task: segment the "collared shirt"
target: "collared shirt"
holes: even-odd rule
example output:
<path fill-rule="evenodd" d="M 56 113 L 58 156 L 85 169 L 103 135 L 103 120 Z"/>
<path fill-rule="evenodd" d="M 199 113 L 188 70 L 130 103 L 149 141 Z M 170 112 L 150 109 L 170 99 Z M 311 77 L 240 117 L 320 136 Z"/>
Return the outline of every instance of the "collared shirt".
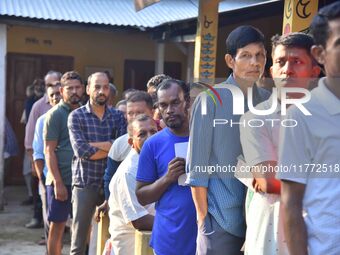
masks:
<path fill-rule="evenodd" d="M 67 126 L 68 116 L 72 110 L 69 105 L 62 100 L 50 110 L 46 114 L 43 133 L 44 141 L 56 141 L 57 145 L 55 149 L 55 154 L 57 158 L 58 162 L 58 169 L 65 185 L 71 185 L 72 179 L 72 173 L 71 168 L 73 153 L 72 147 L 70 142 L 69 133 Z M 46 180 L 46 185 L 51 185 L 53 180 L 50 170 L 48 172 Z"/>
<path fill-rule="evenodd" d="M 138 165 L 139 155 L 136 151 L 132 149 L 117 170 L 110 183 L 109 187 L 111 194 L 109 198 L 109 209 L 110 224 L 109 226 L 110 238 L 113 245 L 114 254 L 135 254 L 135 229 L 131 222 L 141 218 L 149 214 L 155 215 L 154 204 L 143 206 L 139 203 L 135 192 L 136 186 L 136 178 Z"/>
<path fill-rule="evenodd" d="M 234 115 L 232 104 L 233 100 L 231 92 L 226 89 L 215 88 L 222 98 L 223 106 L 215 105 L 211 98 L 207 96 L 207 115 L 201 115 L 202 99 L 202 92 L 196 99 L 193 107 L 190 124 L 190 131 L 189 148 L 187 161 L 187 165 L 189 172 L 186 183 L 192 186 L 200 186 L 208 188 L 208 211 L 223 229 L 229 233 L 239 237 L 244 237 L 245 233 L 245 222 L 243 216 L 244 207 L 245 189 L 244 185 L 235 178 L 232 171 L 219 171 L 218 169 L 235 167 L 237 163 L 237 157 L 242 153 L 239 127 L 240 115 Z M 269 98 L 270 93 L 254 85 L 253 90 L 253 101 L 255 105 Z M 214 119 L 225 119 L 228 121 L 227 125 L 217 125 L 213 127 Z M 239 86 L 231 74 L 225 83 L 233 85 Z M 248 109 L 245 102 L 245 112 Z M 230 122 L 236 123 L 231 127 Z M 215 171 L 211 172 L 214 167 Z"/>
<path fill-rule="evenodd" d="M 44 95 L 44 96 L 34 103 L 31 111 L 29 117 L 25 130 L 25 139 L 24 144 L 26 149 L 32 149 L 32 145 L 34 136 L 34 132 L 37 119 L 42 115 L 48 111 L 50 108 L 51 110 L 51 106 L 49 103 L 47 94 Z"/>
<path fill-rule="evenodd" d="M 266 115 L 257 115 L 249 111 L 247 112 L 241 117 L 240 122 L 246 125 L 240 125 L 240 137 L 242 145 L 243 153 L 244 157 L 246 161 L 247 165 L 254 166 L 262 162 L 269 161 L 278 161 L 278 149 L 281 115 L 280 104 L 281 103 L 277 102 L 277 106 L 273 113 Z M 256 108 L 258 110 L 266 110 L 271 109 L 274 100 L 272 96 L 269 99 L 257 105 Z M 254 118 L 257 122 L 251 123 Z M 267 121 L 269 120 L 275 120 L 273 121 Z"/>
<path fill-rule="evenodd" d="M 46 114 L 46 113 L 44 114 L 38 118 L 35 129 L 33 143 L 32 145 L 33 149 L 33 160 L 41 160 L 45 161 L 44 147 L 43 132 L 44 125 Z M 46 178 L 47 171 L 47 167 L 45 162 L 44 166 L 43 173 Z"/>
<path fill-rule="evenodd" d="M 90 186 L 98 188 L 102 185 L 102 180 L 106 166 L 107 158 L 96 160 L 90 160 L 91 156 L 96 153 L 99 149 L 89 144 L 91 142 L 104 142 L 112 140 L 126 133 L 127 127 L 123 114 L 119 111 L 113 108 L 106 108 L 102 119 L 100 119 L 92 112 L 89 101 L 87 104 L 77 109 L 70 114 L 68 121 L 68 125 L 71 143 L 74 152 L 74 156 L 72 162 L 72 185 L 76 185 L 81 187 Z"/>
<path fill-rule="evenodd" d="M 339 168 L 340 162 L 339 158 L 340 138 L 340 100 L 327 88 L 325 83 L 326 79 L 322 78 L 319 82 L 319 86 L 312 91 L 311 99 L 303 105 L 312 115 L 306 116 L 295 106 L 290 107 L 287 112 L 287 119 L 295 119 L 299 124 L 294 128 L 282 128 L 280 134 L 279 159 L 279 166 L 298 170 L 287 172 L 281 171 L 277 173 L 277 178 L 284 180 L 288 180 L 306 185 L 303 200 L 303 208 L 306 213 L 304 220 L 307 228 L 308 244 L 308 254 L 312 255 L 323 254 L 340 254 L 340 248 L 339 244 L 340 240 L 340 199 L 340 173 Z"/>

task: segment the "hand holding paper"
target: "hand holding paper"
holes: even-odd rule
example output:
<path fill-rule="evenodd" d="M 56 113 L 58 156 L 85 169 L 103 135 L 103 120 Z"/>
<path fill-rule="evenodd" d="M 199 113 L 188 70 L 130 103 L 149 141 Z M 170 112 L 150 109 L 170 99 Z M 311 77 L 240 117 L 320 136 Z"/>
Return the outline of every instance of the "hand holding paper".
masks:
<path fill-rule="evenodd" d="M 181 158 L 186 159 L 188 146 L 188 142 L 183 142 L 185 143 L 176 143 L 175 146 L 175 153 L 176 157 L 180 157 Z M 186 175 L 185 173 L 180 176 L 179 175 L 178 181 L 178 185 L 184 186 L 185 184 L 186 179 Z"/>
<path fill-rule="evenodd" d="M 236 170 L 234 174 L 235 178 L 236 178 L 246 186 L 253 191 L 255 191 L 253 185 L 254 178 L 251 172 L 245 172 L 247 165 L 243 156 L 241 155 L 237 158 L 238 160 L 238 164 L 237 162 Z"/>

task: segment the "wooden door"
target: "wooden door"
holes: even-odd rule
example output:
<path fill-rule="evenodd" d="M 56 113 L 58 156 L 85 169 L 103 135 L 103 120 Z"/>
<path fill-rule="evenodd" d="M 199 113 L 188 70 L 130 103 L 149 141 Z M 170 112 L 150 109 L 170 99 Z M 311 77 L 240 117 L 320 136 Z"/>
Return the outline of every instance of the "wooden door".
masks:
<path fill-rule="evenodd" d="M 155 75 L 155 61 L 145 60 L 125 60 L 124 67 L 124 90 L 131 88 L 142 90 L 146 91 L 146 85 L 148 81 L 151 77 Z M 164 73 L 176 79 L 181 79 L 181 63 L 177 62 L 164 62 Z"/>
<path fill-rule="evenodd" d="M 47 71 L 52 70 L 63 72 L 68 71 L 73 69 L 73 57 L 63 56 L 37 55 L 33 54 L 7 53 L 7 72 L 6 105 L 6 115 L 12 126 L 16 135 L 18 142 L 20 151 L 19 155 L 12 160 L 9 168 L 10 170 L 5 179 L 6 184 L 19 184 L 23 183 L 22 174 L 22 165 L 24 153 L 24 147 L 25 125 L 20 123 L 21 116 L 24 108 L 24 102 L 26 98 L 26 87 L 32 84 L 33 80 L 37 78 L 43 78 Z"/>
<path fill-rule="evenodd" d="M 177 62 L 165 62 L 164 65 L 164 73 L 175 79 L 177 79 L 181 80 L 181 63 Z"/>
<path fill-rule="evenodd" d="M 147 82 L 154 74 L 155 67 L 155 63 L 154 61 L 144 60 L 125 60 L 124 67 L 124 90 L 131 88 L 142 90 L 146 91 L 146 86 Z"/>

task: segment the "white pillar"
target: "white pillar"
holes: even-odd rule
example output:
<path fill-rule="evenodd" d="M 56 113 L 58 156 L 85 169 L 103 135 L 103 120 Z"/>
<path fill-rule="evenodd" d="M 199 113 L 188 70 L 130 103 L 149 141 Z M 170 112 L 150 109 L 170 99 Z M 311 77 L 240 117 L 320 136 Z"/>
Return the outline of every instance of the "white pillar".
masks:
<path fill-rule="evenodd" d="M 187 56 L 187 66 L 186 81 L 189 82 L 193 82 L 193 78 L 194 60 L 194 54 L 195 44 L 191 42 L 188 43 Z"/>
<path fill-rule="evenodd" d="M 4 144 L 5 114 L 6 110 L 5 108 L 6 104 L 5 99 L 6 101 L 6 64 L 7 42 L 7 29 L 5 24 L 0 24 L 0 210 L 3 210 L 4 200 L 3 202 L 4 178 L 4 160 L 3 156 Z"/>
<path fill-rule="evenodd" d="M 165 46 L 163 42 L 158 42 L 157 45 L 156 59 L 155 70 L 155 75 L 159 74 L 163 74 L 164 72 L 164 50 Z"/>

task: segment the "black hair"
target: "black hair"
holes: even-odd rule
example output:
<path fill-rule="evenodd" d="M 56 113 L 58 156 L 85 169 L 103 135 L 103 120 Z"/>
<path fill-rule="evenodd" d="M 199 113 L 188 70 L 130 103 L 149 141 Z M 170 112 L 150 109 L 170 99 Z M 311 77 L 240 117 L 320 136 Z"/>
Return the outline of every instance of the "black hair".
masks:
<path fill-rule="evenodd" d="M 314 40 L 311 36 L 304 33 L 299 32 L 295 32 L 293 33 L 282 35 L 275 35 L 271 38 L 272 46 L 272 56 L 275 50 L 275 49 L 278 45 L 282 45 L 288 48 L 298 48 L 305 49 L 308 54 L 311 55 L 310 50 L 311 48 L 314 44 Z"/>
<path fill-rule="evenodd" d="M 106 77 L 109 82 L 109 77 L 107 73 L 103 72 L 96 72 L 91 74 L 90 74 L 87 80 L 87 85 L 90 85 L 91 84 L 91 80 L 93 76 L 98 75 L 102 75 Z"/>
<path fill-rule="evenodd" d="M 127 127 L 128 134 L 130 138 L 133 136 L 133 129 L 134 123 L 138 122 L 151 121 L 149 120 L 154 121 L 151 116 L 150 116 L 146 114 L 140 114 L 135 117 L 137 118 L 135 118 L 129 123 L 128 124 L 128 129 Z"/>
<path fill-rule="evenodd" d="M 139 90 L 132 88 L 131 88 L 124 90 L 122 93 L 122 99 L 126 99 L 125 100 L 130 96 L 130 94 L 135 92 Z"/>
<path fill-rule="evenodd" d="M 249 25 L 244 25 L 246 26 L 240 26 L 233 30 L 229 35 L 226 40 L 226 48 L 227 52 L 226 53 L 232 55 L 230 56 L 235 57 L 239 48 L 242 48 L 249 44 L 254 43 L 260 43 L 264 45 L 265 41 L 263 33 L 261 31 L 254 27 Z"/>
<path fill-rule="evenodd" d="M 187 101 L 190 100 L 190 88 L 184 81 L 175 79 L 169 79 L 165 80 L 158 85 L 156 93 L 157 92 L 158 94 L 158 91 L 163 90 L 169 89 L 173 84 L 177 84 L 181 89 L 182 90 L 184 95 L 184 99 Z"/>
<path fill-rule="evenodd" d="M 172 79 L 171 77 L 165 74 L 160 74 L 156 75 L 149 79 L 149 81 L 147 83 L 147 88 L 153 87 L 157 88 L 157 87 L 163 80 L 168 79 Z"/>
<path fill-rule="evenodd" d="M 136 91 L 134 92 L 128 96 L 127 101 L 127 103 L 132 102 L 145 102 L 147 106 L 151 109 L 153 109 L 153 102 L 152 98 L 147 92 L 143 91 Z"/>
<path fill-rule="evenodd" d="M 76 80 L 80 81 L 81 84 L 83 84 L 83 82 L 81 76 L 75 71 L 69 71 L 65 73 L 64 73 L 61 78 L 61 85 L 62 87 L 65 86 L 65 82 L 68 80 Z"/>
<path fill-rule="evenodd" d="M 332 4 L 326 6 L 320 9 L 316 16 L 314 17 L 310 27 L 310 33 L 313 37 L 316 45 L 321 45 L 325 47 L 330 34 L 330 31 L 328 22 L 338 18 L 340 18 L 340 3 L 339 1 Z"/>

